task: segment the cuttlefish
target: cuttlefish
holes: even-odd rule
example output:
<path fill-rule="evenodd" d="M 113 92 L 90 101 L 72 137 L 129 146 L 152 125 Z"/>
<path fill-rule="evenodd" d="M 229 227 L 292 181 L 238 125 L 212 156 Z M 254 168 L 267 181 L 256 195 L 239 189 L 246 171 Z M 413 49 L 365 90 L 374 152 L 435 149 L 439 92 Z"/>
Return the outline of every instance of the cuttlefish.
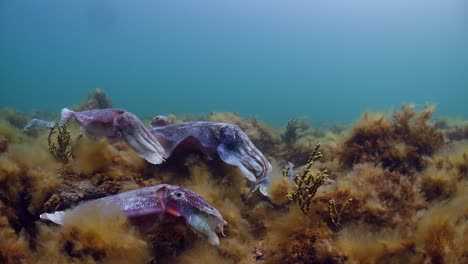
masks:
<path fill-rule="evenodd" d="M 59 124 L 74 118 L 83 128 L 86 134 L 97 137 L 106 137 L 110 139 L 123 138 L 139 156 L 154 164 L 159 164 L 169 157 L 177 147 L 187 148 L 193 148 L 201 151 L 210 159 L 218 157 L 226 163 L 238 167 L 253 186 L 252 191 L 259 189 L 262 194 L 267 195 L 268 176 L 272 168 L 270 163 L 261 151 L 257 149 L 250 139 L 237 125 L 218 122 L 188 122 L 177 124 L 170 124 L 164 117 L 158 116 L 151 121 L 152 128 L 148 130 L 136 116 L 124 110 L 118 109 L 102 109 L 77 112 L 64 108 L 61 113 L 61 120 Z M 50 127 L 52 123 L 33 120 L 25 128 L 25 130 L 35 127 Z"/>
<path fill-rule="evenodd" d="M 187 122 L 176 124 L 170 124 L 163 116 L 158 116 L 152 119 L 150 133 L 158 140 L 165 150 L 164 156 L 169 157 L 176 148 L 192 148 L 202 151 L 209 160 L 219 156 L 225 163 L 238 167 L 243 173 L 249 182 L 254 186 L 254 190 L 258 188 L 262 194 L 267 195 L 268 176 L 272 168 L 270 163 L 263 154 L 252 142 L 246 133 L 241 130 L 237 125 L 227 123 L 199 121 L 193 122 Z"/>
<path fill-rule="evenodd" d="M 177 218 L 181 218 L 190 228 L 201 234 L 213 245 L 219 245 L 219 239 L 216 233 L 217 230 L 223 235 L 223 227 L 228 224 L 222 217 L 218 210 L 210 205 L 202 196 L 190 190 L 177 186 L 166 184 L 162 184 L 153 186 L 125 192 L 91 201 L 87 201 L 69 210 L 41 214 L 40 219 L 49 220 L 57 224 L 63 224 L 70 212 L 86 212 L 90 207 L 98 208 L 102 214 L 111 214 L 116 207 L 119 210 L 128 218 L 129 222 L 135 225 L 145 232 L 149 231 L 163 221 L 177 220 Z"/>
<path fill-rule="evenodd" d="M 73 118 L 80 124 L 86 134 L 92 137 L 106 137 L 112 140 L 123 138 L 127 144 L 131 146 L 134 151 L 141 157 L 153 164 L 161 164 L 164 160 L 163 155 L 165 151 L 160 144 L 151 134 L 137 117 L 131 113 L 120 109 L 106 109 L 92 110 L 77 112 L 64 108 L 61 112 L 61 118 L 60 123 L 64 123 Z"/>

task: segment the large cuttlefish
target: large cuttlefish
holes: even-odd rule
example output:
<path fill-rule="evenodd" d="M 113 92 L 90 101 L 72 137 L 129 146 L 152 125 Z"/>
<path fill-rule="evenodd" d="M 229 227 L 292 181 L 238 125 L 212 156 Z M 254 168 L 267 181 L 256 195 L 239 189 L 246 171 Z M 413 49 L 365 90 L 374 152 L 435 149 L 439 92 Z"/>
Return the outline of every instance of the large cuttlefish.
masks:
<path fill-rule="evenodd" d="M 201 151 L 210 159 L 218 157 L 226 163 L 238 167 L 243 173 L 253 187 L 253 191 L 259 189 L 263 195 L 267 195 L 268 176 L 272 168 L 270 163 L 261 151 L 257 149 L 250 139 L 237 125 L 217 122 L 188 122 L 177 124 L 169 124 L 165 118 L 159 116 L 153 119 L 152 127 L 149 131 L 136 116 L 124 110 L 118 109 L 102 109 L 77 112 L 64 108 L 61 113 L 61 120 L 59 124 L 74 118 L 83 128 L 86 134 L 97 137 L 102 136 L 112 139 L 123 138 L 139 156 L 154 164 L 159 164 L 171 156 L 174 150 L 179 147 L 196 149 Z M 25 127 L 25 131 L 35 127 L 51 127 L 55 123 L 36 119 L 34 119 Z"/>
<path fill-rule="evenodd" d="M 169 157 L 176 148 L 198 149 L 209 159 L 213 159 L 218 156 L 226 163 L 238 167 L 243 173 L 249 182 L 254 186 L 254 190 L 259 189 L 263 195 L 267 195 L 267 186 L 269 182 L 268 174 L 270 173 L 272 168 L 270 163 L 260 150 L 257 149 L 245 132 L 240 129 L 237 125 L 219 122 L 207 122 L 203 121 L 187 122 L 176 124 L 170 124 L 164 117 L 158 116 L 151 121 L 152 128 L 150 130 L 151 134 L 158 140 L 165 150 L 164 156 Z"/>
<path fill-rule="evenodd" d="M 85 202 L 77 206 L 70 210 L 41 214 L 39 218 L 51 221 L 58 224 L 62 224 L 66 218 L 68 213 L 72 211 L 84 212 L 91 207 L 99 208 L 100 212 L 104 214 L 111 214 L 116 207 L 128 218 L 130 222 L 141 228 L 142 231 L 149 231 L 163 221 L 170 221 L 180 218 L 192 229 L 200 233 L 213 245 L 219 245 L 219 239 L 215 231 L 219 230 L 223 235 L 223 227 L 228 224 L 222 217 L 218 210 L 213 207 L 200 195 L 190 190 L 177 186 L 165 184 L 162 184 L 153 186 L 125 192 L 95 200 Z"/>

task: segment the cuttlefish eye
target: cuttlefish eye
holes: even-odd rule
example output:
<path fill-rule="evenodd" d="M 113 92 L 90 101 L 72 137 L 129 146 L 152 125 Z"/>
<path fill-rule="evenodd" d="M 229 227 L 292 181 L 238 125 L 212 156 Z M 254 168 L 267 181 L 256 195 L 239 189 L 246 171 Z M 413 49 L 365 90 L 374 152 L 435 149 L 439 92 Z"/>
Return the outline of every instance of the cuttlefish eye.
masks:
<path fill-rule="evenodd" d="M 184 195 L 181 191 L 177 191 L 173 193 L 174 197 L 179 199 L 183 197 Z"/>

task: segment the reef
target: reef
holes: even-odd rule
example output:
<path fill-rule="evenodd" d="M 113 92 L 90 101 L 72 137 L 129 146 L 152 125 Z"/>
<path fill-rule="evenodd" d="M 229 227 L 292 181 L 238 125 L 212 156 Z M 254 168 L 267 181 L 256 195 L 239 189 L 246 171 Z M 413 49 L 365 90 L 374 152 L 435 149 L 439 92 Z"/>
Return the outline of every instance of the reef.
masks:
<path fill-rule="evenodd" d="M 439 122 L 432 121 L 433 106 L 418 111 L 414 106 L 405 106 L 392 114 L 366 113 L 355 123 L 348 126 L 337 124 L 327 128 L 318 128 L 303 119 L 293 119 L 281 129 L 275 129 L 254 118 L 244 118 L 234 113 L 212 113 L 202 116 L 167 116 L 168 123 L 175 124 L 190 121 L 225 122 L 238 126 L 270 162 L 268 197 L 252 194 L 241 169 L 217 159 L 207 159 L 198 151 L 188 148 L 178 149 L 161 164 L 152 164 L 141 157 L 124 141 L 81 136 L 80 128 L 75 123 L 25 134 L 22 128 L 31 118 L 49 118 L 20 113 L 13 110 L 0 116 L 0 257 L 0 263 L 50 263 L 51 259 L 60 263 L 263 263 L 468 263 L 468 195 L 468 142 L 464 134 L 466 120 Z M 87 212 L 69 214 L 66 224 L 59 226 L 40 219 L 41 214 L 73 208 L 85 202 L 159 184 L 177 185 L 198 193 L 221 214 L 227 223 L 223 236 L 219 233 L 219 246 L 214 246 L 182 221 L 162 223 L 148 232 L 141 232 L 122 214 L 110 220 L 90 207 Z M 100 94 L 100 99 L 86 105 L 92 109 L 110 106 L 110 99 Z"/>

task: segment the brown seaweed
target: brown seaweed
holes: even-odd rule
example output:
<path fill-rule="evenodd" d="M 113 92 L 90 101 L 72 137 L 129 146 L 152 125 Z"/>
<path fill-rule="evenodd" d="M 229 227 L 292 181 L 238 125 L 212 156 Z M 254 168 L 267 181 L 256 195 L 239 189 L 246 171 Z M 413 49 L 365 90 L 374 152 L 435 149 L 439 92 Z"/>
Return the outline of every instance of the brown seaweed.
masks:
<path fill-rule="evenodd" d="M 67 128 L 66 123 L 61 125 L 56 125 L 51 128 L 48 138 L 49 152 L 59 161 L 63 163 L 67 163 L 73 158 L 72 149 L 71 135 Z M 54 135 L 56 135 L 54 140 Z"/>
<path fill-rule="evenodd" d="M 82 103 L 75 107 L 74 108 L 75 111 L 83 111 L 88 110 L 101 109 L 112 108 L 112 102 L 110 98 L 102 89 L 98 88 L 97 88 L 91 92 L 87 95 L 87 97 Z"/>
<path fill-rule="evenodd" d="M 278 160 L 273 163 L 273 181 L 269 190 L 273 201 L 245 199 L 248 189 L 238 171 L 221 163 L 204 159 L 195 153 L 189 153 L 162 165 L 151 165 L 142 161 L 126 144 L 104 140 L 78 142 L 74 148 L 75 157 L 64 165 L 54 159 L 47 150 L 47 133 L 38 132 L 35 137 L 23 137 L 20 130 L 3 119 L 0 124 L 0 137 L 6 138 L 7 146 L 0 156 L 0 263 L 49 263 L 51 259 L 63 263 L 291 263 L 466 263 L 468 254 L 465 246 L 468 242 L 467 215 L 468 144 L 465 139 L 448 135 L 457 127 L 451 124 L 435 124 L 430 121 L 431 107 L 418 112 L 409 106 L 391 116 L 369 113 L 349 129 L 347 135 L 327 131 L 322 135 L 310 127 L 303 131 L 299 127 L 295 143 L 288 145 L 281 141 L 281 134 L 257 120 L 245 119 L 236 114 L 214 113 L 202 118 L 233 123 L 245 130 L 259 148 Z M 40 213 L 72 207 L 81 202 L 159 183 L 177 184 L 198 192 L 217 208 L 229 223 L 218 248 L 212 247 L 183 224 L 161 225 L 146 236 L 136 231 L 122 217 L 109 222 L 93 214 L 85 220 L 77 216 L 69 226 L 59 228 L 37 220 Z M 280 165 L 292 160 L 305 165 L 315 144 L 321 141 L 326 158 L 316 162 L 314 168 L 330 168 L 329 182 L 316 190 L 306 216 L 297 204 L 286 199 L 286 194 L 295 188 L 293 181 L 282 179 Z M 335 200 L 334 208 L 329 207 L 329 200 Z M 77 133 L 76 127 L 70 126 L 71 133 Z M 350 196 L 354 202 L 345 203 Z M 443 143 L 444 136 L 449 140 Z"/>
<path fill-rule="evenodd" d="M 414 171 L 420 171 L 424 168 L 423 161 L 423 157 L 432 154 L 443 146 L 444 140 L 442 133 L 429 121 L 435 108 L 427 107 L 422 112 L 415 112 L 414 107 L 406 105 L 402 107 L 402 110 L 393 114 L 393 119 L 383 115 L 370 115 L 366 113 L 357 125 L 353 126 L 351 134 L 345 140 L 340 147 L 341 149 L 338 157 L 341 163 L 349 167 L 360 163 L 371 162 L 376 164 L 380 164 L 385 168 L 403 173 L 408 173 Z"/>

